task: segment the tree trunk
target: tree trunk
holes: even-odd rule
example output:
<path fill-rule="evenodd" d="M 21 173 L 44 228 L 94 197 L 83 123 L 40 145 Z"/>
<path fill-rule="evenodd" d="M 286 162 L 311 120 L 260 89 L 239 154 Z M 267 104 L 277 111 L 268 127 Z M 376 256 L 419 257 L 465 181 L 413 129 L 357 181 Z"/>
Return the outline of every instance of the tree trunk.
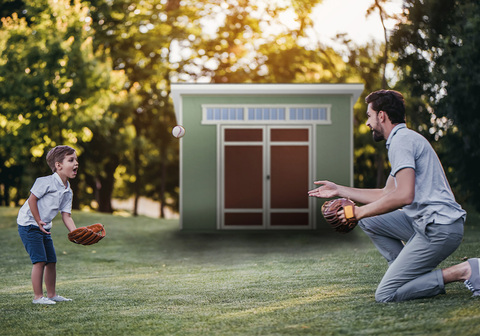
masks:
<path fill-rule="evenodd" d="M 119 163 L 118 157 L 112 157 L 104 167 L 105 176 L 97 176 L 97 195 L 98 209 L 100 212 L 111 213 L 113 212 L 112 202 L 111 204 L 112 197 L 115 178 L 114 179 L 114 174 L 117 167 Z"/>
<path fill-rule="evenodd" d="M 140 187 L 139 182 L 140 184 L 139 178 L 140 180 L 139 168 L 140 164 L 139 151 L 137 146 L 135 144 L 134 153 L 134 174 L 135 178 L 134 185 L 134 201 L 133 216 L 138 216 L 138 206 L 140 195 Z"/>
<path fill-rule="evenodd" d="M 167 173 L 166 152 L 166 148 L 163 146 L 161 153 L 161 173 L 160 194 L 160 218 L 165 218 L 165 201 L 166 183 Z"/>
<path fill-rule="evenodd" d="M 2 194 L 1 205 L 9 206 L 10 204 L 9 193 L 10 195 L 10 186 L 6 183 L 2 185 Z"/>
<path fill-rule="evenodd" d="M 385 176 L 384 161 L 384 157 L 382 152 L 377 151 L 375 155 L 375 162 L 377 170 L 377 176 L 376 187 L 379 188 L 384 188 L 386 179 Z"/>
<path fill-rule="evenodd" d="M 80 203 L 79 190 L 78 185 L 79 183 L 77 179 L 72 179 L 74 180 L 70 180 L 70 186 L 72 190 L 73 194 L 72 209 L 79 210 L 80 208 Z"/>

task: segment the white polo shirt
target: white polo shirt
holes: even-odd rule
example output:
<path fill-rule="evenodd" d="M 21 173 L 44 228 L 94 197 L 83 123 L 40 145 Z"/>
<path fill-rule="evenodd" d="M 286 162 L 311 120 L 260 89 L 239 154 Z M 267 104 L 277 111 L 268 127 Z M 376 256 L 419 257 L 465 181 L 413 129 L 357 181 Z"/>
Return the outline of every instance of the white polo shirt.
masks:
<path fill-rule="evenodd" d="M 48 230 L 52 227 L 52 221 L 59 212 L 71 213 L 72 206 L 73 194 L 69 182 L 66 188 L 57 172 L 53 174 L 48 176 L 37 178 L 30 191 L 38 198 L 37 204 L 41 220 L 48 224 L 43 227 Z M 20 209 L 17 219 L 18 225 L 24 226 L 33 225 L 38 226 L 31 212 L 28 202 L 27 200 Z"/>

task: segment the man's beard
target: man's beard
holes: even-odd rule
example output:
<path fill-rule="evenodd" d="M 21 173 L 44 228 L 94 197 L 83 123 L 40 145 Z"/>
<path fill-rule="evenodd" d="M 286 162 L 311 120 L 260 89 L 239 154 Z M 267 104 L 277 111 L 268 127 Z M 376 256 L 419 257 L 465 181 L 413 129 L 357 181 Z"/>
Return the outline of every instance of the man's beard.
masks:
<path fill-rule="evenodd" d="M 375 142 L 379 142 L 385 140 L 384 135 L 379 132 L 375 130 L 372 130 L 372 132 L 373 138 Z"/>

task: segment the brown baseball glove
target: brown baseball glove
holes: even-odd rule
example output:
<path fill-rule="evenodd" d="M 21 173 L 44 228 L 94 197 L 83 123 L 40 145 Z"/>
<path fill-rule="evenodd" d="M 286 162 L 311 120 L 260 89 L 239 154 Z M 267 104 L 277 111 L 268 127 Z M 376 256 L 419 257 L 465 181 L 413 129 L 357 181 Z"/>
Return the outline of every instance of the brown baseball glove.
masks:
<path fill-rule="evenodd" d="M 356 226 L 358 222 L 354 214 L 355 204 L 354 202 L 348 199 L 344 198 L 340 198 L 328 201 L 323 204 L 321 210 L 323 215 L 325 219 L 332 227 L 335 231 L 342 233 L 347 233 L 353 230 Z M 346 220 L 344 223 L 338 216 L 338 212 L 343 209 Z"/>
<path fill-rule="evenodd" d="M 106 233 L 105 229 L 103 225 L 99 223 L 85 227 L 81 227 L 74 230 L 68 234 L 68 239 L 72 242 L 77 244 L 88 245 L 94 244 L 96 243 L 105 237 Z"/>

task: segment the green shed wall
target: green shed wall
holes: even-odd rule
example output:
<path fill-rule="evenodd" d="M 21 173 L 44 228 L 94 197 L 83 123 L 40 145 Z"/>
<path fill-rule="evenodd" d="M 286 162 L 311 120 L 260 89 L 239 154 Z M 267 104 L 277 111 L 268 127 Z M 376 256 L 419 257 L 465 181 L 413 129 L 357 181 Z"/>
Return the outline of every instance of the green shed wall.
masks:
<path fill-rule="evenodd" d="M 351 185 L 353 156 L 352 129 L 353 117 L 351 113 L 351 96 L 322 96 L 321 99 L 326 103 L 331 104 L 331 125 L 316 125 L 316 146 L 315 150 L 316 162 L 316 170 L 314 174 L 314 180 L 329 180 L 344 185 Z M 324 227 L 326 224 L 321 214 L 321 207 L 323 200 L 317 199 L 315 203 L 316 207 L 316 225 L 317 229 Z M 312 180 L 312 189 L 315 187 Z"/>
<path fill-rule="evenodd" d="M 352 132 L 351 95 L 310 95 L 306 96 L 298 95 L 266 96 L 251 95 L 210 95 L 206 96 L 190 95 L 183 95 L 182 99 L 183 109 L 182 123 L 186 130 L 186 134 L 182 139 L 182 177 L 182 193 L 179 198 L 182 203 L 182 230 L 209 231 L 217 229 L 217 132 L 217 125 L 202 125 L 202 104 L 331 104 L 331 125 L 315 125 L 315 132 L 316 136 L 315 143 L 316 170 L 313 174 L 314 179 L 328 179 L 343 184 L 350 185 L 351 181 Z M 319 229 L 325 224 L 320 214 L 321 200 L 316 200 L 316 225 Z"/>
<path fill-rule="evenodd" d="M 182 140 L 182 169 L 181 173 L 182 185 L 182 192 L 179 199 L 182 203 L 182 228 L 185 230 L 216 230 L 217 198 L 217 125 L 201 125 L 202 113 L 201 105 L 205 103 L 211 103 L 214 97 L 185 96 L 183 99 L 183 125 L 186 129 L 186 133 Z"/>

